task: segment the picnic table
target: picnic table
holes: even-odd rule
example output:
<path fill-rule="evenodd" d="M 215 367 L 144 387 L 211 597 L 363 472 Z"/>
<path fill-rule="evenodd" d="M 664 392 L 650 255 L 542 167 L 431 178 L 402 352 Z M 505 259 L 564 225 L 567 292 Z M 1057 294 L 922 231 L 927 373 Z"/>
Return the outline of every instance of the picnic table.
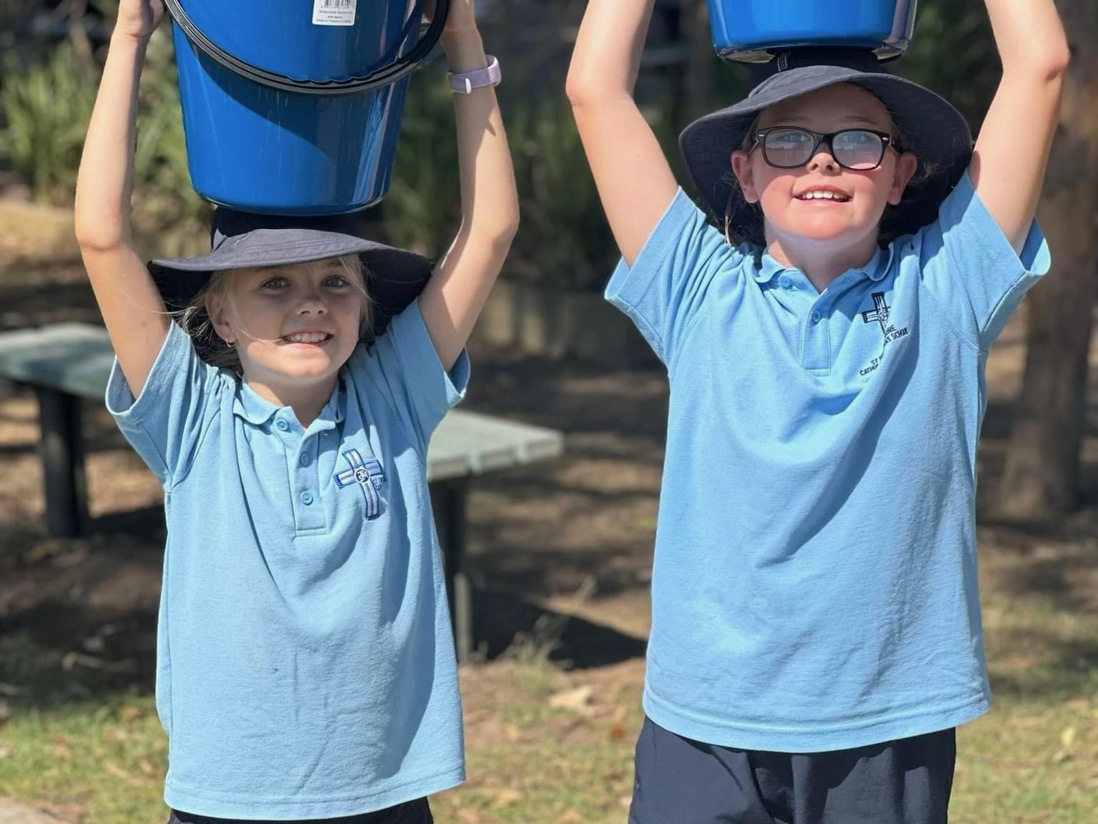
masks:
<path fill-rule="evenodd" d="M 85 323 L 58 323 L 45 326 L 0 333 L 0 378 L 33 388 L 38 398 L 41 430 L 40 451 L 43 466 L 47 528 L 53 536 L 74 537 L 83 534 L 89 526 L 80 404 L 86 399 L 102 403 L 114 355 L 104 328 Z M 466 660 L 474 648 L 472 620 L 472 588 L 463 567 L 466 548 L 466 499 L 470 481 L 478 475 L 560 456 L 564 437 L 557 431 L 455 409 L 444 418 L 432 438 L 428 453 L 427 476 L 443 559 L 458 660 Z"/>

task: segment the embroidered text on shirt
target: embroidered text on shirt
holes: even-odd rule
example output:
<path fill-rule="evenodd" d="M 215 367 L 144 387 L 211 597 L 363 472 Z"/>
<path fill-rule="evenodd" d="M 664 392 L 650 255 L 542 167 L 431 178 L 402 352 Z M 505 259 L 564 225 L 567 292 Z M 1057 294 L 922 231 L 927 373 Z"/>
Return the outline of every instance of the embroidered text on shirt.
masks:
<path fill-rule="evenodd" d="M 872 297 L 875 309 L 861 312 L 863 322 L 867 324 L 876 322 L 880 325 L 885 344 L 898 339 L 908 336 L 910 328 L 906 327 L 899 329 L 889 323 L 892 308 L 888 305 L 884 292 L 873 292 Z M 860 375 L 864 377 L 877 369 L 883 361 L 883 351 L 880 356 L 873 358 L 866 368 L 860 370 Z"/>

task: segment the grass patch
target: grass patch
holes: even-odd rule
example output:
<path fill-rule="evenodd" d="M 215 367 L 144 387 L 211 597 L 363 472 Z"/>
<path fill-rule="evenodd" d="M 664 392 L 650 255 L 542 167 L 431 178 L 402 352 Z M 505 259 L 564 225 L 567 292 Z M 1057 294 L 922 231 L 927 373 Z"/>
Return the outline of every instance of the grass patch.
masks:
<path fill-rule="evenodd" d="M 1093 703 L 1081 700 L 1053 708 L 1013 698 L 997 702 L 992 714 L 960 730 L 958 745 L 959 752 L 951 819 L 956 824 L 1093 824 L 1098 806 L 1098 720 Z"/>
<path fill-rule="evenodd" d="M 551 698 L 585 683 L 588 673 L 560 671 L 546 663 L 505 661 L 464 670 L 468 725 L 468 784 L 432 799 L 439 821 L 476 824 L 621 824 L 631 790 L 633 742 L 641 721 L 637 680 L 598 686 L 589 707 L 556 708 Z M 1004 656 L 1005 666 L 992 666 L 996 682 L 1009 685 L 997 698 L 991 715 L 962 729 L 951 821 L 962 824 L 1092 824 L 1098 802 L 1098 670 L 1078 667 L 1061 689 L 1064 671 L 1053 663 L 1036 663 L 1017 672 L 1018 660 Z M 8 697 L 10 719 L 0 730 L 0 783 L 3 793 L 73 819 L 104 824 L 153 824 L 167 817 L 160 797 L 167 750 L 150 696 L 126 692 L 82 698 L 46 711 L 34 708 L 28 696 Z M 1001 654 L 1011 652 L 1011 631 L 989 626 L 989 638 Z M 1085 629 L 1082 615 L 1079 621 L 1061 620 L 1064 641 Z M 68 679 L 58 666 L 55 696 Z M 5 643 L 0 652 L 12 653 L 13 644 Z M 80 691 L 69 684 L 68 693 L 74 698 Z"/>
<path fill-rule="evenodd" d="M 46 713 L 36 711 L 14 712 L 1 737 L 5 757 L 0 760 L 0 788 L 28 804 L 51 810 L 67 818 L 133 824 L 163 822 L 167 816 L 161 797 L 167 745 L 157 720 L 151 698 L 120 696 L 106 704 L 77 704 L 65 709 Z"/>
<path fill-rule="evenodd" d="M 466 683 L 485 675 L 490 680 L 484 693 L 496 699 L 483 707 L 469 706 L 485 699 L 483 694 L 467 701 L 468 783 L 431 800 L 439 821 L 469 824 L 569 824 L 624 821 L 632 786 L 632 759 L 634 739 L 642 721 L 638 681 L 592 680 L 589 673 L 561 671 L 545 661 L 509 660 L 490 665 L 482 672 L 466 671 Z"/>
<path fill-rule="evenodd" d="M 958 763 L 951 814 L 953 824 L 1093 824 L 1098 807 L 1098 645 L 1093 611 L 1085 600 L 1091 582 L 1077 547 L 1065 553 L 1053 575 L 1047 546 L 1042 557 L 1001 548 L 986 554 L 982 571 L 985 627 L 994 699 L 992 714 L 960 730 Z M 440 823 L 476 824 L 621 824 L 631 791 L 633 743 L 640 726 L 641 661 L 587 670 L 566 671 L 548 661 L 545 652 L 553 648 L 554 628 L 546 627 L 521 639 L 497 661 L 463 668 L 469 782 L 431 799 Z M 60 648 L 21 629 L 0 638 L 0 695 L 9 719 L 0 725 L 0 793 L 78 821 L 100 824 L 157 824 L 167 817 L 161 798 L 167 746 L 150 695 L 108 671 L 74 662 Z M 1043 578 L 1033 578 L 1034 564 L 1041 564 Z"/>
<path fill-rule="evenodd" d="M 953 824 L 1092 824 L 1098 817 L 1098 638 L 1094 613 L 1081 609 L 1071 596 L 1072 587 L 1040 587 L 1029 577 L 1029 588 L 1010 584 L 1027 580 L 1027 571 L 1036 560 L 1026 554 L 992 559 L 984 594 L 984 618 L 994 705 L 991 714 L 959 730 L 958 761 L 951 815 Z M 1068 564 L 1064 569 L 1069 578 L 1075 564 Z"/>
<path fill-rule="evenodd" d="M 153 698 L 131 689 L 115 692 L 104 690 L 101 672 L 84 669 L 50 648 L 36 644 L 25 632 L 16 632 L 0 641 L 0 681 L 4 686 L 7 721 L 0 728 L 0 792 L 68 819 L 139 824 L 165 821 L 166 816 L 161 797 L 167 745 L 155 713 Z"/>

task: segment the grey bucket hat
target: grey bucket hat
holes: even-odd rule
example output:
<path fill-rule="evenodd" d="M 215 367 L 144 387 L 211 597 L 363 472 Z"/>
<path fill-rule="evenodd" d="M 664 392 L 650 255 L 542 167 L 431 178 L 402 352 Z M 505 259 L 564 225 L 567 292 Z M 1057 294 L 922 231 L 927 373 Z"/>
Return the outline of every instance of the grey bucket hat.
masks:
<path fill-rule="evenodd" d="M 219 207 L 213 213 L 211 229 L 211 252 L 200 257 L 152 260 L 147 266 L 169 310 L 179 310 L 187 306 L 216 271 L 300 263 L 354 254 L 360 255 L 366 274 L 366 286 L 374 305 L 373 336 L 381 335 L 392 317 L 408 306 L 422 291 L 433 271 L 433 263 L 420 255 L 366 239 L 362 235 L 365 223 L 362 213 L 316 216 L 261 215 Z"/>
<path fill-rule="evenodd" d="M 940 202 L 957 183 L 970 162 L 973 136 L 963 116 L 946 100 L 918 84 L 886 72 L 872 51 L 848 48 L 806 47 L 779 53 L 768 67 L 774 72 L 754 88 L 745 100 L 694 121 L 680 134 L 680 148 L 698 192 L 716 221 L 729 217 L 730 224 L 747 236 L 762 237 L 762 216 L 757 206 L 744 202 L 731 170 L 731 152 L 741 148 L 750 128 L 762 111 L 780 102 L 838 84 L 853 84 L 873 93 L 889 111 L 902 137 L 901 150 L 914 153 L 919 159 L 921 171 L 908 187 L 901 204 L 888 210 L 882 222 L 882 237 L 890 238 L 913 232 L 935 220 Z"/>

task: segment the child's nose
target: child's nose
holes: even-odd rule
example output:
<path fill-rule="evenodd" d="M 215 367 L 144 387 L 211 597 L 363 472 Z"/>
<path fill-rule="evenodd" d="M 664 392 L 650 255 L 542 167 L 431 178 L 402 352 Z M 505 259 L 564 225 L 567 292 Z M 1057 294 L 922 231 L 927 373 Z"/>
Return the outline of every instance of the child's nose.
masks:
<path fill-rule="evenodd" d="M 307 290 L 301 296 L 297 308 L 298 313 L 303 314 L 309 313 L 316 314 L 321 314 L 326 312 L 326 306 L 319 292 L 315 290 Z"/>
<path fill-rule="evenodd" d="M 810 159 L 807 167 L 809 171 L 814 171 L 824 169 L 831 171 L 837 171 L 839 167 L 837 162 L 831 152 L 826 146 L 821 144 L 816 154 Z"/>

